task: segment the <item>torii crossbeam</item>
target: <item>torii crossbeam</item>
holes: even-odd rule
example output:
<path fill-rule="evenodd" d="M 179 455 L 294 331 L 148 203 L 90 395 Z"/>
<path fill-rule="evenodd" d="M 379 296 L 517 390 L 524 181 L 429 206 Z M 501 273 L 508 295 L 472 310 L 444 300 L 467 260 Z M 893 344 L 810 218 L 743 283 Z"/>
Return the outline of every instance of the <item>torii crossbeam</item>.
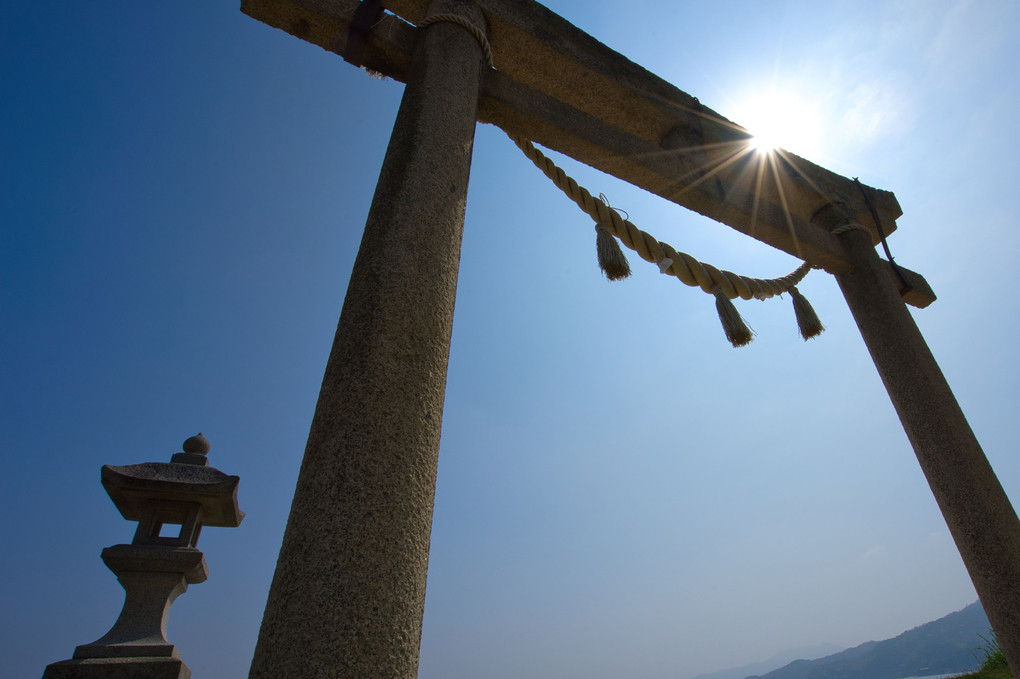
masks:
<path fill-rule="evenodd" d="M 889 234 L 901 212 L 893 193 L 865 187 L 788 153 L 771 181 L 758 182 L 732 149 L 748 142 L 749 133 L 530 0 L 241 0 L 244 13 L 406 84 L 329 358 L 251 670 L 250 677 L 412 678 L 417 672 L 441 421 L 472 143 L 476 122 L 490 122 L 710 217 L 835 275 L 845 296 L 1014 672 L 1020 669 L 1020 522 L 904 303 L 924 308 L 936 298 L 921 275 L 900 268 L 898 276 L 873 250 L 880 239 L 870 207 Z M 485 36 L 494 56 L 494 69 L 482 60 Z"/>

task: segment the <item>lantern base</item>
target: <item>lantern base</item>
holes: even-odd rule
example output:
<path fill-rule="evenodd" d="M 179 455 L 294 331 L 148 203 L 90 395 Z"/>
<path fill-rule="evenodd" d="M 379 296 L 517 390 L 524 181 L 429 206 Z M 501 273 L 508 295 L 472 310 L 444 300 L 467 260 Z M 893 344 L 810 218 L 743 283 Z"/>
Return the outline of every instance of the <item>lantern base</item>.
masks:
<path fill-rule="evenodd" d="M 162 658 L 140 657 L 138 658 L 97 658 L 65 660 L 48 665 L 41 679 L 190 679 L 191 671 L 180 658 Z"/>

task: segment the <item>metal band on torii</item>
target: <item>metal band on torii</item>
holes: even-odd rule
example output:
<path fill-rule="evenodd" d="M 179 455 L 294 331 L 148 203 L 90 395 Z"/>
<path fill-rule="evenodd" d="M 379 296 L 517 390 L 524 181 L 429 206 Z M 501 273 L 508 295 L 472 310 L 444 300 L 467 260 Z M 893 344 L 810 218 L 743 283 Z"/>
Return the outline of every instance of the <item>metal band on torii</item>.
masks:
<path fill-rule="evenodd" d="M 346 62 L 358 67 L 362 67 L 362 61 L 368 42 L 368 35 L 372 28 L 379 22 L 384 10 L 380 0 L 364 0 L 359 5 L 351 20 L 345 46 L 341 55 Z"/>

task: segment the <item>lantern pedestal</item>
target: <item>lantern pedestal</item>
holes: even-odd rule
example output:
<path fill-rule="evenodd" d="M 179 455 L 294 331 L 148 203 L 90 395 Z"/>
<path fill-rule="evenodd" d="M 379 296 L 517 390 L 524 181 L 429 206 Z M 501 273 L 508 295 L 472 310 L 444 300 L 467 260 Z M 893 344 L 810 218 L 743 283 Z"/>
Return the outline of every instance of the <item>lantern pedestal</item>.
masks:
<path fill-rule="evenodd" d="M 193 548 L 186 548 L 125 544 L 105 548 L 102 553 L 103 561 L 117 576 L 125 591 L 125 602 L 116 624 L 103 637 L 91 643 L 77 646 L 71 659 L 49 665 L 43 679 L 189 679 L 191 672 L 181 659 L 175 645 L 166 640 L 166 624 L 172 602 L 187 590 L 188 585 L 204 581 L 209 575 L 202 552 Z"/>

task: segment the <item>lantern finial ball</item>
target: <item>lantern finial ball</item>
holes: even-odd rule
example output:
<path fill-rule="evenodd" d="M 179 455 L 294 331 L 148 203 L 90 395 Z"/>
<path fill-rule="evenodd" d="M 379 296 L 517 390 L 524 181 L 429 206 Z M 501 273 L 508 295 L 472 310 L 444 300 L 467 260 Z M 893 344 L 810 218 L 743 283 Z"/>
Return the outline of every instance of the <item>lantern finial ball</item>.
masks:
<path fill-rule="evenodd" d="M 182 447 L 184 453 L 200 455 L 207 455 L 211 447 L 209 441 L 204 437 L 202 432 L 185 440 Z"/>

